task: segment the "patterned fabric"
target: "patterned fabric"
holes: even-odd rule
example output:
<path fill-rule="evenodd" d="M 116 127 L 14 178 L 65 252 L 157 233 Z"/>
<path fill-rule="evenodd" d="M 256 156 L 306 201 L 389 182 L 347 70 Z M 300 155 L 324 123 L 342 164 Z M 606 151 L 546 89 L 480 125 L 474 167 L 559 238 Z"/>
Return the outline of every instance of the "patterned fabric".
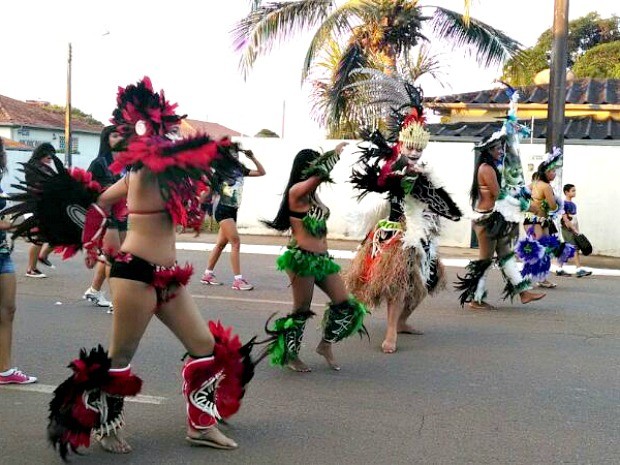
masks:
<path fill-rule="evenodd" d="M 314 316 L 313 312 L 309 310 L 304 311 L 302 310 L 287 315 L 274 321 L 273 327 L 269 328 L 269 320 L 266 326 L 266 332 L 271 336 L 272 340 L 268 346 L 267 351 L 270 357 L 270 363 L 274 366 L 285 366 L 292 361 L 297 359 L 301 346 L 304 330 L 308 319 Z"/>
<path fill-rule="evenodd" d="M 250 171 L 247 167 L 242 165 L 235 168 L 229 176 L 223 177 L 218 177 L 217 174 L 214 183 L 217 187 L 217 191 L 219 195 L 219 198 L 216 204 L 229 207 L 239 208 L 241 204 L 244 182 L 244 177 L 248 175 Z"/>
<path fill-rule="evenodd" d="M 337 304 L 331 303 L 324 314 L 323 321 L 323 340 L 330 343 L 336 343 L 356 333 L 363 335 L 369 335 L 363 323 L 365 316 L 369 313 L 365 306 L 351 295 L 348 300 Z"/>

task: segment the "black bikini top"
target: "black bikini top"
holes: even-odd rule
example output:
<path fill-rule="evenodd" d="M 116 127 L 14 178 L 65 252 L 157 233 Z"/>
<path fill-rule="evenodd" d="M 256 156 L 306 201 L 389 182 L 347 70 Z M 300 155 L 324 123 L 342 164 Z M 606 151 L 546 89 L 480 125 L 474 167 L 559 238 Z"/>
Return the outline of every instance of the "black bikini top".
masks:
<path fill-rule="evenodd" d="M 324 237 L 327 233 L 327 229 L 326 222 L 330 215 L 330 211 L 328 207 L 322 203 L 312 194 L 310 197 L 310 206 L 309 210 L 305 212 L 289 211 L 289 216 L 294 218 L 301 219 L 304 227 L 308 233 L 315 237 Z"/>

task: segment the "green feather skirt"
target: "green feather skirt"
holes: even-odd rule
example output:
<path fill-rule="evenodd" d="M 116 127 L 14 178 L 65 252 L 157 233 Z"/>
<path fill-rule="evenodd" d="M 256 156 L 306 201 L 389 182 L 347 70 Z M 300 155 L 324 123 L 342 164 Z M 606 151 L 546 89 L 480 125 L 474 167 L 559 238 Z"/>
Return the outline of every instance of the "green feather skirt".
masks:
<path fill-rule="evenodd" d="M 321 281 L 327 276 L 339 272 L 341 268 L 327 253 L 315 253 L 307 251 L 295 246 L 289 246 L 287 250 L 277 259 L 276 263 L 278 271 L 289 271 L 301 277 L 314 276 L 317 281 Z"/>

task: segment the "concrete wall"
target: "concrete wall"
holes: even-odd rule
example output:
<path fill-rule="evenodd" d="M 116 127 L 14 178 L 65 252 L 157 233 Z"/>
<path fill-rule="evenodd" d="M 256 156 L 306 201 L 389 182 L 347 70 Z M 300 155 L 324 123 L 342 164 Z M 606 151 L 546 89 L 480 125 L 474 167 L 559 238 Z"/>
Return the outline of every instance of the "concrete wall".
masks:
<path fill-rule="evenodd" d="M 590 238 L 597 255 L 620 256 L 620 224 L 617 220 L 620 192 L 618 177 L 620 170 L 620 146 L 602 146 L 568 145 L 565 149 L 565 159 L 561 182 L 575 184 L 578 190 L 577 201 L 581 231 Z M 340 141 L 334 141 L 247 138 L 238 140 L 246 148 L 251 148 L 268 171 L 264 178 L 248 178 L 244 190 L 243 202 L 239 214 L 239 227 L 244 233 L 267 234 L 273 233 L 259 223 L 260 218 L 273 218 L 278 208 L 282 193 L 287 181 L 293 157 L 301 148 L 331 149 Z M 336 184 L 321 186 L 320 196 L 331 209 L 332 215 L 329 221 L 330 238 L 359 238 L 357 229 L 355 212 L 365 210 L 372 201 L 357 202 L 354 198 L 354 192 L 346 181 L 356 158 L 356 142 L 351 140 L 333 174 Z M 474 158 L 471 143 L 449 142 L 431 142 L 425 152 L 424 157 L 443 181 L 444 185 L 467 215 L 471 210 L 468 205 L 468 194 L 472 179 Z M 441 242 L 443 246 L 469 247 L 471 236 L 470 220 L 465 218 L 456 223 L 445 220 Z M 530 177 L 542 159 L 546 148 L 541 144 L 522 144 L 521 151 L 526 179 Z"/>

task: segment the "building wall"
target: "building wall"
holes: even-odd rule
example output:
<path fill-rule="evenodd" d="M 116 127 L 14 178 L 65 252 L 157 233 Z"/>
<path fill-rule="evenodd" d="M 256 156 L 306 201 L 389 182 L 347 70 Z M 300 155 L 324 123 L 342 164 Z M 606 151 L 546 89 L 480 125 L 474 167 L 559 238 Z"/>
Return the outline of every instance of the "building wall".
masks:
<path fill-rule="evenodd" d="M 46 142 L 50 143 L 59 151 L 62 137 L 64 140 L 64 133 L 61 129 L 56 130 L 39 128 L 17 127 L 9 128 L 9 133 L 6 137 L 34 148 L 42 143 Z M 80 166 L 95 157 L 98 153 L 99 141 L 99 134 L 95 134 L 75 131 L 72 136 L 74 143 L 77 139 L 77 153 L 73 153 L 73 165 Z M 0 134 L 4 137 L 4 132 Z M 64 147 L 62 152 L 64 155 Z"/>

